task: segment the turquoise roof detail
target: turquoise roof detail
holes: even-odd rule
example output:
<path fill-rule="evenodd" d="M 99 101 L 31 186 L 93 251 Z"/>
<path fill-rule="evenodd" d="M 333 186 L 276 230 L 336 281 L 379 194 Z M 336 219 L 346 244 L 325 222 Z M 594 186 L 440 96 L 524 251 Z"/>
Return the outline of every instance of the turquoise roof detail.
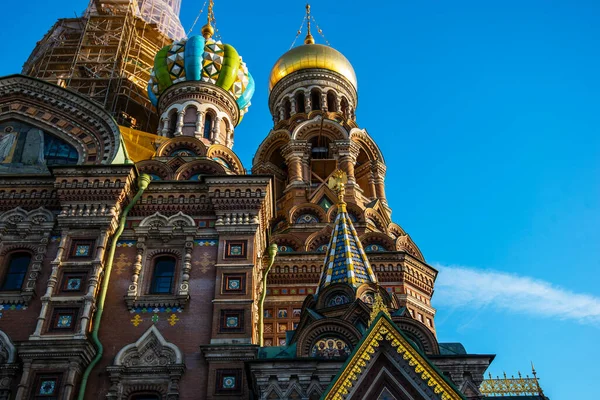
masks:
<path fill-rule="evenodd" d="M 229 92 L 235 99 L 240 112 L 240 119 L 247 110 L 255 90 L 255 84 L 253 79 L 241 57 L 233 46 L 211 39 L 196 35 L 186 40 L 175 42 L 162 48 L 155 57 L 154 64 L 148 84 L 148 96 L 153 105 L 157 106 L 160 95 L 169 87 L 180 82 L 191 81 L 198 81 L 213 84 Z"/>
<path fill-rule="evenodd" d="M 335 283 L 345 283 L 355 288 L 365 283 L 376 283 L 377 281 L 361 243 L 346 208 L 346 204 L 342 202 L 338 205 L 339 211 L 334 224 L 334 228 L 331 237 L 327 250 L 324 266 L 317 291 Z"/>

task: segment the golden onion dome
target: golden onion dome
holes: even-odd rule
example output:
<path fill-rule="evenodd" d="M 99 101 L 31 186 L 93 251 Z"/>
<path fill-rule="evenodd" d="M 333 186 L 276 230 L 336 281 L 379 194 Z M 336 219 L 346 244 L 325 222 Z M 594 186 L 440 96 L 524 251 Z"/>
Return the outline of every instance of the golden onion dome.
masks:
<path fill-rule="evenodd" d="M 290 50 L 280 57 L 274 66 L 270 74 L 269 91 L 282 79 L 287 76 L 296 71 L 313 68 L 320 68 L 339 73 L 351 82 L 355 89 L 357 89 L 357 81 L 355 72 L 351 64 L 343 54 L 331 47 L 318 44 L 304 44 Z"/>

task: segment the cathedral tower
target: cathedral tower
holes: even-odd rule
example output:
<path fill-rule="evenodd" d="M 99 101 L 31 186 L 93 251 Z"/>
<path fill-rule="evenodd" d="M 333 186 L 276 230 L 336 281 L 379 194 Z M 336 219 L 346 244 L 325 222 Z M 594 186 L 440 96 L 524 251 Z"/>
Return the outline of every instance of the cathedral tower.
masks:
<path fill-rule="evenodd" d="M 274 268 L 269 276 L 266 308 L 265 343 L 275 345 L 286 344 L 285 331 L 295 329 L 299 316 L 299 308 L 306 295 L 315 293 L 326 248 L 338 210 L 335 194 L 326 183 L 338 168 L 346 174 L 345 196 L 348 216 L 354 225 L 380 283 L 392 294 L 414 319 L 435 334 L 433 321 L 435 312 L 430 302 L 437 271 L 425 263 L 423 256 L 408 234 L 391 219 L 391 211 L 386 198 L 384 181 L 386 166 L 382 152 L 368 132 L 357 124 L 358 84 L 354 69 L 346 57 L 332 47 L 315 43 L 310 24 L 314 20 L 307 5 L 307 33 L 303 44 L 288 51 L 277 60 L 271 72 L 269 104 L 274 126 L 259 147 L 253 160 L 253 173 L 273 174 L 277 215 L 271 226 L 271 241 L 279 245 L 279 254 Z"/>

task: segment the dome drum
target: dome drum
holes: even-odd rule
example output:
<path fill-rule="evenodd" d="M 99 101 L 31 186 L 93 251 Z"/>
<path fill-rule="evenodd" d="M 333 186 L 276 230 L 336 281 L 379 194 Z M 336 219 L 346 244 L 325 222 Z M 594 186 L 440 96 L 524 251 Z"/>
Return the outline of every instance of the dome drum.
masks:
<path fill-rule="evenodd" d="M 212 84 L 198 81 L 191 81 L 184 84 L 176 84 L 168 88 L 161 96 L 157 106 L 159 113 L 163 113 L 171 108 L 175 104 L 182 104 L 189 101 L 196 102 L 200 104 L 204 104 L 208 103 L 213 105 L 218 109 L 226 113 L 231 119 L 231 121 L 237 122 L 240 118 L 240 112 L 235 99 L 230 93 L 223 89 Z"/>
<path fill-rule="evenodd" d="M 273 118 L 277 122 L 297 113 L 307 112 L 318 110 L 332 112 L 343 112 L 347 118 L 354 118 L 354 113 L 358 99 L 356 91 L 346 78 L 335 72 L 324 69 L 308 69 L 294 72 L 280 80 L 271 93 L 269 99 L 269 107 Z"/>

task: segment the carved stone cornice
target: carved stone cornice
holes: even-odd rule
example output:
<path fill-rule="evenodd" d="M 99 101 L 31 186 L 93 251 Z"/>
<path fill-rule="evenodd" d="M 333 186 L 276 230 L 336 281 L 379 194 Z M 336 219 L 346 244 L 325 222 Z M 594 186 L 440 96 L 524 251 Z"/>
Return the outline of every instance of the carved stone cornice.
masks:
<path fill-rule="evenodd" d="M 134 166 L 118 166 L 92 167 L 79 166 L 75 167 L 58 167 L 52 168 L 52 172 L 55 177 L 55 189 L 60 203 L 61 211 L 58 217 L 59 226 L 109 226 L 116 227 L 116 223 L 122 204 L 134 194 L 135 174 Z"/>
<path fill-rule="evenodd" d="M 204 345 L 200 346 L 200 350 L 205 359 L 209 362 L 216 361 L 218 362 L 223 361 L 249 361 L 254 360 L 257 358 L 259 347 L 258 345 L 244 345 L 238 346 L 231 344 L 224 345 L 216 344 Z"/>
<path fill-rule="evenodd" d="M 23 361 L 52 360 L 71 360 L 79 362 L 82 366 L 90 363 L 92 359 L 96 354 L 96 348 L 88 339 L 71 339 L 53 338 L 55 339 L 33 340 L 20 342 L 18 345 L 18 352 L 19 356 Z"/>

